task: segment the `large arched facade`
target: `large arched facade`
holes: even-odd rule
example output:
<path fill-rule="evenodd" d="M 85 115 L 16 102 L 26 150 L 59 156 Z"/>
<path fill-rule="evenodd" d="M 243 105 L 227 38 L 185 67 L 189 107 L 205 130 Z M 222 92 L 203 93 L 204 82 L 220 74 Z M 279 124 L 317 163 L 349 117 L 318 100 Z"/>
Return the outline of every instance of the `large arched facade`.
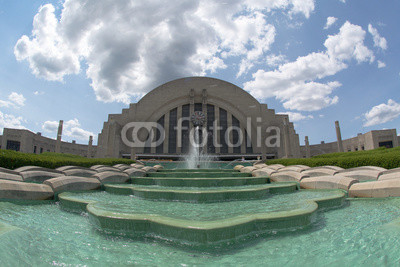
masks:
<path fill-rule="evenodd" d="M 190 144 L 190 134 L 196 126 L 196 115 L 201 121 L 199 128 L 200 138 L 204 137 L 202 150 L 221 159 L 226 159 L 242 157 L 251 158 L 259 156 L 265 158 L 300 157 L 299 138 L 294 129 L 293 124 L 289 122 L 287 115 L 275 114 L 274 110 L 268 108 L 266 104 L 261 104 L 244 90 L 230 83 L 218 79 L 203 77 L 190 77 L 171 81 L 156 88 L 144 96 L 138 103 L 132 104 L 120 114 L 110 114 L 98 138 L 97 157 L 104 157 L 174 158 L 181 157 L 188 152 Z M 146 128 L 146 123 L 155 123 L 156 121 L 161 130 Z M 143 145 L 138 145 L 131 135 L 137 135 L 137 140 Z M 133 129 L 142 128 L 136 133 Z"/>

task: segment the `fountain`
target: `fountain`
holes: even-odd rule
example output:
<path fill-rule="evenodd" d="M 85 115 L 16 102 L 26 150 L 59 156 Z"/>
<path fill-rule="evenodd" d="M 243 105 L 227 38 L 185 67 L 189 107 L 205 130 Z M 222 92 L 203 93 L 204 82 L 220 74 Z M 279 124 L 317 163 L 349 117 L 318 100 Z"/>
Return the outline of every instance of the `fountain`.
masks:
<path fill-rule="evenodd" d="M 274 265 L 306 265 L 312 259 L 312 264 L 359 265 L 395 264 L 398 260 L 399 231 L 400 199 L 360 200 L 347 202 L 345 192 L 337 189 L 327 190 L 299 190 L 297 182 L 272 182 L 269 177 L 253 177 L 251 173 L 242 172 L 231 169 L 165 169 L 145 173 L 145 177 L 130 177 L 129 183 L 119 184 L 102 183 L 104 191 L 84 192 L 65 192 L 58 194 L 58 203 L 26 203 L 0 202 L 0 264 L 5 265 L 20 265 L 27 262 L 33 265 L 51 264 L 56 265 L 126 264 L 149 265 L 261 265 L 268 262 Z M 202 162 L 199 152 L 196 159 Z"/>

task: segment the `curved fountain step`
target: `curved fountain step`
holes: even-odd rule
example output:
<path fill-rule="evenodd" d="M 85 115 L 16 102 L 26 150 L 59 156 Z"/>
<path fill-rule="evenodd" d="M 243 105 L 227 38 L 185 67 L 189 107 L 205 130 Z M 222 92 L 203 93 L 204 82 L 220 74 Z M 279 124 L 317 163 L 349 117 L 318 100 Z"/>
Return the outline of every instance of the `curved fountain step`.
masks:
<path fill-rule="evenodd" d="M 190 172 L 235 172 L 235 170 L 229 169 L 160 169 L 156 172 Z"/>
<path fill-rule="evenodd" d="M 186 178 L 190 177 L 195 178 L 200 178 L 205 177 L 203 178 L 226 177 L 251 177 L 252 175 L 251 173 L 229 172 L 203 172 L 199 171 L 201 172 L 157 172 L 147 173 L 148 178 L 149 177 L 167 177 L 182 178 Z"/>
<path fill-rule="evenodd" d="M 226 209 L 219 209 L 213 211 L 213 207 L 201 205 L 195 205 L 188 203 L 153 202 L 134 198 L 125 198 L 128 202 L 118 205 L 94 200 L 89 197 L 79 198 L 79 194 L 67 193 L 59 194 L 61 207 L 72 210 L 77 207 L 76 213 L 84 210 L 88 211 L 90 223 L 98 229 L 113 233 L 121 233 L 136 237 L 143 236 L 187 243 L 205 245 L 232 240 L 243 237 L 271 231 L 281 231 L 298 229 L 309 225 L 316 219 L 315 212 L 320 208 L 340 207 L 345 200 L 345 193 L 340 190 L 301 190 L 296 197 L 297 201 L 288 202 L 278 194 L 277 205 L 271 204 L 265 209 L 266 200 L 262 200 L 247 202 L 248 206 L 236 212 L 235 203 L 229 202 L 225 203 Z M 139 202 L 147 202 L 146 205 L 164 205 L 155 210 L 147 211 Z M 191 212 L 178 215 L 174 212 L 182 209 L 185 205 Z M 224 210 L 229 212 L 219 218 L 217 216 Z M 132 206 L 137 208 L 132 212 Z M 210 210 L 210 212 L 203 211 L 203 209 Z"/>
<path fill-rule="evenodd" d="M 174 187 L 212 187 L 235 186 L 265 184 L 269 182 L 269 178 L 265 176 L 263 177 L 234 177 L 200 178 L 186 178 L 164 177 L 142 177 L 132 178 L 132 184 L 141 185 L 154 185 Z"/>
<path fill-rule="evenodd" d="M 201 203 L 225 201 L 238 200 L 261 199 L 267 197 L 269 194 L 294 192 L 298 188 L 298 184 L 293 182 L 286 183 L 280 183 L 255 186 L 247 186 L 232 188 L 209 188 L 205 189 L 191 188 L 174 188 L 151 186 L 119 185 L 105 185 L 105 191 L 109 193 L 125 195 L 133 195 L 144 199 L 191 202 Z"/>

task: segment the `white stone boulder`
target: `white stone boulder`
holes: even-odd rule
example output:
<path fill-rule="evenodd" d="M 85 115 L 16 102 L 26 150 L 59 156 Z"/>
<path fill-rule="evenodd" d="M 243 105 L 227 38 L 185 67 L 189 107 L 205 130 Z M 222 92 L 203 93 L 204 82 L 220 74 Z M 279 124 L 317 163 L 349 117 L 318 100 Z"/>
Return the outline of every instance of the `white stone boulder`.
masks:
<path fill-rule="evenodd" d="M 84 191 L 100 189 L 101 185 L 100 181 L 96 179 L 92 178 L 81 177 L 75 176 L 62 176 L 56 178 L 50 179 L 43 182 L 43 184 L 50 186 L 53 189 L 54 193 L 59 193 L 68 191 L 69 192 L 80 191 Z"/>
<path fill-rule="evenodd" d="M 97 178 L 102 184 L 109 183 L 125 183 L 129 181 L 130 179 L 129 175 L 125 173 L 121 172 L 105 171 L 107 172 L 103 172 L 95 174 L 91 177 Z"/>
<path fill-rule="evenodd" d="M 42 182 L 49 179 L 61 176 L 64 176 L 64 174 L 57 173 L 44 171 L 40 170 L 33 170 L 31 171 L 25 171 L 20 173 L 22 177 L 25 182 Z"/>
<path fill-rule="evenodd" d="M 19 172 L 5 168 L 0 167 L 0 172 L 5 173 L 13 174 L 15 175 L 19 175 Z"/>
<path fill-rule="evenodd" d="M 0 199 L 7 200 L 7 199 L 32 200 L 43 200 L 52 199 L 54 195 L 53 191 L 51 187 L 47 185 L 41 184 L 28 183 L 15 181 L 0 180 Z"/>
<path fill-rule="evenodd" d="M 271 181 L 276 182 L 280 182 L 293 181 L 300 182 L 302 179 L 310 177 L 297 171 L 289 170 L 286 171 L 282 171 L 276 172 L 271 174 L 270 179 Z"/>
<path fill-rule="evenodd" d="M 144 170 L 135 168 L 132 168 L 128 169 L 122 172 L 127 173 L 130 178 L 137 177 L 144 177 L 146 176 L 146 172 Z"/>
<path fill-rule="evenodd" d="M 358 183 L 352 185 L 349 190 L 349 197 L 372 198 L 398 197 L 400 197 L 400 179 L 392 179 L 390 180 L 374 181 L 370 182 Z"/>
<path fill-rule="evenodd" d="M 308 189 L 342 189 L 348 191 L 350 187 L 354 184 L 359 182 L 356 180 L 351 178 L 338 175 L 335 176 L 329 175 L 325 176 L 323 176 L 315 177 L 305 178 L 300 181 L 300 184 L 301 188 Z"/>

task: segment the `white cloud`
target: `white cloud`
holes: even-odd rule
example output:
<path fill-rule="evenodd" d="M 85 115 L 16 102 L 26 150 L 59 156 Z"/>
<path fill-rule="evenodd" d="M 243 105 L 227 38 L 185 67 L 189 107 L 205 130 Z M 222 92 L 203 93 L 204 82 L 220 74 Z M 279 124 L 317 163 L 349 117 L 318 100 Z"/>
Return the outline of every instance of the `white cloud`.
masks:
<path fill-rule="evenodd" d="M 65 134 L 65 136 L 86 142 L 88 141 L 90 136 L 91 136 L 95 137 L 94 133 L 85 130 L 80 127 L 81 126 L 78 120 L 79 119 L 74 118 L 74 119 L 67 121 L 63 123 L 63 137 Z M 58 129 L 59 122 L 55 121 L 45 121 L 42 126 L 42 129 L 50 133 L 57 133 Z"/>
<path fill-rule="evenodd" d="M 378 65 L 378 68 L 382 68 L 386 67 L 386 64 L 383 62 L 379 60 L 377 61 Z"/>
<path fill-rule="evenodd" d="M 331 16 L 327 18 L 327 21 L 325 26 L 324 29 L 327 29 L 331 27 L 338 19 L 335 17 L 331 17 Z"/>
<path fill-rule="evenodd" d="M 314 0 L 233 0 L 228 3 L 216 0 L 150 1 L 70 0 L 64 2 L 59 19 L 55 14 L 54 8 L 50 3 L 41 7 L 34 19 L 31 37 L 24 35 L 19 39 L 14 48 L 14 53 L 18 61 L 27 61 L 34 74 L 47 80 L 62 81 L 65 76 L 79 73 L 82 64 L 87 64 L 87 75 L 98 100 L 105 101 L 117 101 L 129 103 L 131 97 L 139 97 L 157 85 L 173 79 L 193 75 L 204 75 L 227 67 L 226 62 L 232 58 L 241 62 L 238 71 L 239 76 L 253 67 L 251 63 L 260 61 L 275 40 L 275 27 L 268 22 L 267 16 L 268 12 L 283 12 L 291 15 L 298 14 L 308 18 L 314 9 Z"/>
<path fill-rule="evenodd" d="M 24 94 L 19 94 L 15 92 L 13 92 L 8 96 L 8 100 L 0 100 L 0 107 L 10 107 L 19 108 L 25 105 L 26 98 L 22 95 Z"/>
<path fill-rule="evenodd" d="M 26 121 L 20 116 L 17 116 L 19 117 L 9 114 L 5 114 L 0 111 L 0 134 L 3 134 L 3 129 L 6 128 L 22 129 L 26 129 L 26 127 L 21 124 Z"/>
<path fill-rule="evenodd" d="M 276 67 L 282 64 L 287 62 L 286 56 L 280 54 L 280 55 L 271 54 L 266 57 L 266 64 L 271 67 Z"/>
<path fill-rule="evenodd" d="M 338 81 L 324 82 L 319 82 L 318 80 L 334 75 L 338 72 L 348 67 L 346 63 L 354 58 L 357 62 L 374 61 L 374 54 L 364 44 L 365 31 L 359 26 L 346 22 L 340 29 L 339 33 L 335 35 L 329 35 L 325 42 L 326 51 L 316 53 L 314 52 L 302 57 L 298 57 L 295 61 L 284 64 L 274 71 L 269 71 L 259 70 L 253 74 L 253 80 L 245 83 L 244 88 L 249 91 L 252 95 L 259 99 L 265 99 L 270 97 L 274 97 L 281 101 L 286 109 L 306 111 L 315 111 L 334 104 L 338 102 L 338 96 L 331 96 L 332 92 L 341 85 Z"/>
<path fill-rule="evenodd" d="M 387 48 L 387 42 L 385 38 L 380 36 L 380 35 L 377 29 L 372 26 L 370 23 L 368 26 L 368 30 L 371 35 L 372 35 L 374 43 L 374 46 L 377 47 L 381 48 L 382 50 L 386 50 Z"/>
<path fill-rule="evenodd" d="M 366 113 L 364 115 L 365 120 L 364 127 L 372 126 L 385 123 L 393 120 L 399 116 L 400 114 L 400 104 L 391 99 L 389 99 L 387 104 L 383 103 L 379 105 L 372 107 L 372 109 Z"/>
<path fill-rule="evenodd" d="M 34 94 L 35 96 L 42 95 L 45 93 L 42 91 L 35 91 Z"/>
<path fill-rule="evenodd" d="M 304 115 L 300 113 L 295 112 L 291 112 L 287 111 L 285 112 L 281 112 L 277 114 L 285 114 L 289 116 L 289 120 L 292 122 L 296 122 L 302 120 L 308 119 L 312 119 L 315 118 L 311 115 Z"/>

